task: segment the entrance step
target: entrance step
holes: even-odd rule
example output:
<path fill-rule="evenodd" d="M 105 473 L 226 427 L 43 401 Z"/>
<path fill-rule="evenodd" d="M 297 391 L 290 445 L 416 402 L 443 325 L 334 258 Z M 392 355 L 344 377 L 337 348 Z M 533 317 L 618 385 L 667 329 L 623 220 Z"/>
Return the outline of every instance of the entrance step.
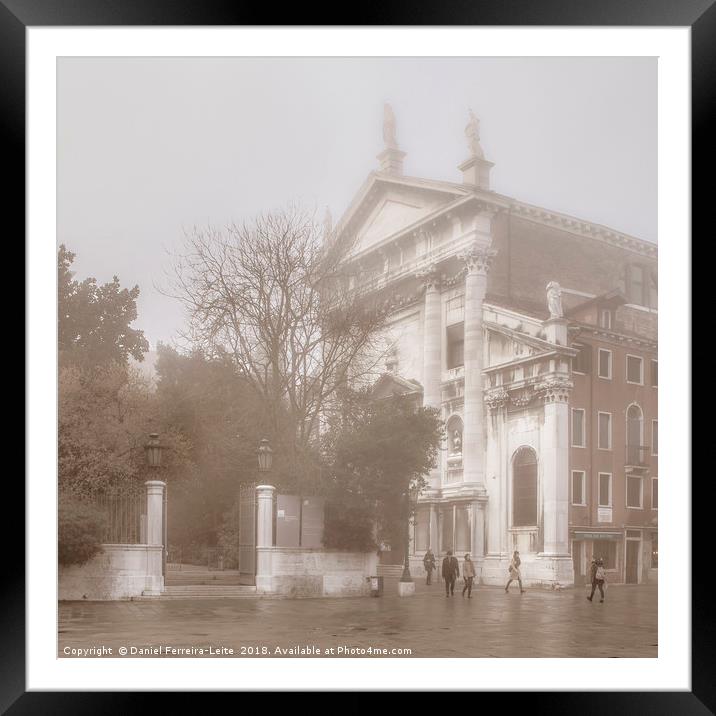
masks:
<path fill-rule="evenodd" d="M 154 597 L 150 596 L 142 597 L 142 599 L 176 599 L 239 598 L 257 598 L 256 586 L 240 585 L 227 585 L 223 586 L 203 585 L 168 585 L 160 596 Z"/>
<path fill-rule="evenodd" d="M 211 570 L 204 566 L 196 565 L 189 565 L 169 564 L 165 576 L 165 585 L 232 585 L 237 586 L 242 584 L 242 578 L 238 570 Z"/>

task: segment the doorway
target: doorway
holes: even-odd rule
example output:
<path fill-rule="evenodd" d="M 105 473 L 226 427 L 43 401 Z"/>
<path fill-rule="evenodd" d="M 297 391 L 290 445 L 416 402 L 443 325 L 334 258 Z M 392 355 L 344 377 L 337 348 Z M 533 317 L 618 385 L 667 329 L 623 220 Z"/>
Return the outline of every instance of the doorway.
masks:
<path fill-rule="evenodd" d="M 639 555 L 641 542 L 633 539 L 626 539 L 626 555 L 625 582 L 628 584 L 637 584 L 639 581 Z"/>

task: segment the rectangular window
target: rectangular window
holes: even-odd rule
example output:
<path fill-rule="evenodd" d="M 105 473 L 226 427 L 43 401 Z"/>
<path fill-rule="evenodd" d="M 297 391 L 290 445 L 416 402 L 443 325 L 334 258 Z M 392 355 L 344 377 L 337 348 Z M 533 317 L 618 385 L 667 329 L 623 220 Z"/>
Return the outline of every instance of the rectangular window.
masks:
<path fill-rule="evenodd" d="M 652 358 L 651 362 L 651 384 L 654 388 L 658 386 L 658 361 L 653 359 Z"/>
<path fill-rule="evenodd" d="M 637 356 L 627 355 L 627 382 L 641 385 L 643 382 L 643 362 L 642 358 Z"/>
<path fill-rule="evenodd" d="M 609 473 L 599 473 L 599 507 L 612 507 L 612 491 L 611 487 L 612 475 Z"/>
<path fill-rule="evenodd" d="M 464 321 L 464 295 L 460 295 L 447 301 L 446 306 L 446 325 L 451 325 L 456 323 L 460 323 Z"/>
<path fill-rule="evenodd" d="M 583 471 L 574 470 L 572 473 L 572 504 L 577 505 L 586 505 L 585 496 L 585 472 Z"/>
<path fill-rule="evenodd" d="M 441 550 L 444 552 L 450 550 L 454 551 L 454 533 L 453 528 L 454 524 L 453 517 L 453 505 L 447 505 L 442 509 L 440 514 L 442 523 L 441 536 Z"/>
<path fill-rule="evenodd" d="M 611 310 L 607 309 L 601 309 L 600 312 L 600 327 L 607 329 L 611 329 L 612 325 L 612 314 Z"/>
<path fill-rule="evenodd" d="M 651 535 L 651 569 L 658 569 L 658 533 L 654 531 Z"/>
<path fill-rule="evenodd" d="M 585 439 L 585 413 L 584 409 L 576 409 L 572 409 L 572 447 L 585 447 L 586 444 Z"/>
<path fill-rule="evenodd" d="M 429 546 L 429 531 L 430 507 L 418 507 L 415 514 L 414 521 L 414 551 L 425 551 Z"/>
<path fill-rule="evenodd" d="M 598 448 L 603 449 L 610 450 L 612 446 L 611 423 L 611 414 L 602 412 L 598 412 Z"/>
<path fill-rule="evenodd" d="M 447 368 L 450 369 L 456 368 L 464 365 L 464 324 L 462 323 L 447 327 Z"/>
<path fill-rule="evenodd" d="M 456 508 L 456 513 L 455 517 L 456 521 L 455 529 L 456 537 L 456 550 L 463 552 L 468 552 L 471 550 L 470 529 L 470 515 L 468 506 L 458 505 Z"/>
<path fill-rule="evenodd" d="M 598 356 L 599 354 L 598 376 L 601 378 L 608 379 L 612 379 L 612 351 L 605 349 L 599 349 Z"/>
<path fill-rule="evenodd" d="M 627 496 L 626 505 L 628 508 L 643 509 L 643 481 L 642 477 L 632 476 L 627 476 Z"/>
<path fill-rule="evenodd" d="M 645 283 L 644 278 L 644 270 L 642 266 L 638 265 L 631 265 L 629 269 L 628 298 L 630 303 L 638 305 L 645 305 L 644 294 Z"/>
<path fill-rule="evenodd" d="M 587 374 L 591 372 L 591 362 L 592 348 L 588 345 L 580 345 L 576 344 L 571 347 L 580 351 L 572 360 L 572 368 L 573 372 L 581 374 Z"/>
<path fill-rule="evenodd" d="M 596 559 L 603 559 L 605 569 L 616 569 L 616 565 L 617 545 L 616 541 L 608 540 L 595 540 L 593 543 L 593 557 Z"/>
<path fill-rule="evenodd" d="M 658 509 L 658 477 L 652 477 L 651 502 L 653 511 Z"/>
<path fill-rule="evenodd" d="M 652 447 L 651 451 L 654 456 L 658 455 L 658 420 L 652 420 Z"/>

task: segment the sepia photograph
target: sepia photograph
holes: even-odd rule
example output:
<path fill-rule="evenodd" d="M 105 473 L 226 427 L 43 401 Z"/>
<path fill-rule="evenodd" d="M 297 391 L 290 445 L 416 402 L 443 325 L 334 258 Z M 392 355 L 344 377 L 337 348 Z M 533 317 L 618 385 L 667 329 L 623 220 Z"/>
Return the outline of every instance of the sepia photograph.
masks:
<path fill-rule="evenodd" d="M 657 59 L 653 57 L 62 57 L 57 60 L 58 635 L 57 657 L 75 657 L 658 658 L 659 552 L 657 142 Z"/>

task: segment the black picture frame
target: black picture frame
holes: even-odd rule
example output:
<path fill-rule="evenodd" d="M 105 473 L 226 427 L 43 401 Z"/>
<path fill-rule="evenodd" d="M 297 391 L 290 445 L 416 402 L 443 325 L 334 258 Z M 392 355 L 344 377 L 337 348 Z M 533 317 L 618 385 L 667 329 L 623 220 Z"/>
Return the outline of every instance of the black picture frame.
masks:
<path fill-rule="evenodd" d="M 351 17 L 323 8 L 300 5 L 280 8 L 281 25 L 331 25 L 628 26 L 690 26 L 692 41 L 692 169 L 694 178 L 713 167 L 714 98 L 716 82 L 716 0 L 603 0 L 463 1 L 451 3 L 385 1 L 359 6 Z M 265 25 L 276 18 L 277 8 L 264 5 L 179 0 L 0 0 L 0 121 L 3 162 L 8 183 L 4 193 L 6 214 L 15 228 L 7 237 L 25 235 L 25 74 L 26 28 L 37 26 L 160 26 Z M 527 707 L 532 712 L 595 714 L 701 714 L 716 713 L 715 619 L 707 583 L 703 578 L 692 583 L 692 689 L 688 692 L 614 692 L 509 694 L 510 707 Z M 7 714 L 65 713 L 124 713 L 157 707 L 159 694 L 38 692 L 25 692 L 25 564 L 20 551 L 5 550 L 6 585 L 0 619 L 0 709 Z M 692 569 L 709 572 L 709 542 L 706 530 L 711 478 L 692 483 Z M 710 181 L 693 182 L 693 225 L 704 224 Z M 16 479 L 6 481 L 6 506 L 24 501 L 23 488 Z M 375 707 L 365 693 L 344 706 L 346 710 Z M 18 526 L 14 526 L 5 544 L 16 543 Z M 497 695 L 496 708 L 507 708 L 504 696 Z M 481 709 L 489 694 L 478 694 Z M 685 482 L 691 476 L 678 476 Z"/>

